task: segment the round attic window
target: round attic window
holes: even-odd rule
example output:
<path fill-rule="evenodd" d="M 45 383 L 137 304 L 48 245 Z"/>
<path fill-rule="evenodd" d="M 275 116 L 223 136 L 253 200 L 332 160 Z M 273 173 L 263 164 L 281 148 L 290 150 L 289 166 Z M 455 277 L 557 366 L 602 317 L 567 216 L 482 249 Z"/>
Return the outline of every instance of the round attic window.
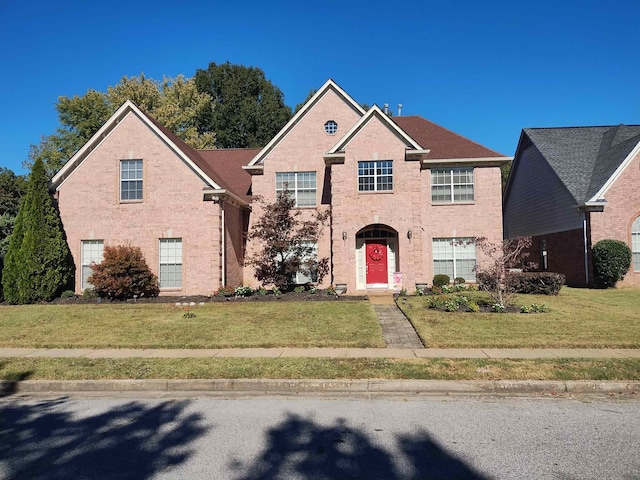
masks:
<path fill-rule="evenodd" d="M 327 134 L 332 135 L 336 133 L 338 129 L 338 124 L 333 120 L 328 120 L 324 125 L 324 129 Z"/>

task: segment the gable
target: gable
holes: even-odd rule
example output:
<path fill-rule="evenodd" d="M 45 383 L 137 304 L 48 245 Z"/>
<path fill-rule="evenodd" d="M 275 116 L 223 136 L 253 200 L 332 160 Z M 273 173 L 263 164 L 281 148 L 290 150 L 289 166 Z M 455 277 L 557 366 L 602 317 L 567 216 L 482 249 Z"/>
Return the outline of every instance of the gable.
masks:
<path fill-rule="evenodd" d="M 250 171 L 260 171 L 266 158 L 288 138 L 298 132 L 298 139 L 288 143 L 297 143 L 300 137 L 311 136 L 315 139 L 322 138 L 325 132 L 321 131 L 326 121 L 333 120 L 337 123 L 338 130 L 333 135 L 340 135 L 365 113 L 361 106 L 330 78 L 305 104 L 265 147 L 253 158 L 245 168 Z M 325 152 L 335 140 L 335 137 L 327 136 Z"/>
<path fill-rule="evenodd" d="M 543 128 L 526 129 L 522 131 L 538 149 L 579 204 L 584 204 L 601 200 L 607 185 L 611 184 L 613 178 L 629 161 L 632 152 L 640 142 L 640 126 L 617 126 Z"/>

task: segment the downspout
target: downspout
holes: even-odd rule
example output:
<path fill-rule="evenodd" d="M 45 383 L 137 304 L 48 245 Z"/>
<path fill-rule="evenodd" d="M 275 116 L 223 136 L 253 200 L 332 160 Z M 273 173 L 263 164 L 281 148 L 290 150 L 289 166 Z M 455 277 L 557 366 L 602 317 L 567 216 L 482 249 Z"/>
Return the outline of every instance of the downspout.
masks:
<path fill-rule="evenodd" d="M 221 239 L 221 287 L 226 286 L 226 244 L 225 239 L 226 235 L 225 230 L 225 202 L 221 198 L 220 205 Z"/>
<path fill-rule="evenodd" d="M 584 253 L 585 279 L 585 285 L 588 286 L 589 284 L 589 275 L 588 254 L 588 250 L 587 227 L 587 212 L 583 210 L 583 231 Z"/>

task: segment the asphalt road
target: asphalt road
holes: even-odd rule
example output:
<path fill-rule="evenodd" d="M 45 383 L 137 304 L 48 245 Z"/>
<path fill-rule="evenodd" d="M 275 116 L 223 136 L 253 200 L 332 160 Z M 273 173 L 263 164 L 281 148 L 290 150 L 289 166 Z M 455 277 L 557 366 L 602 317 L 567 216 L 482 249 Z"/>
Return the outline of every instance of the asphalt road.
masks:
<path fill-rule="evenodd" d="M 368 479 L 398 480 L 451 478 L 470 479 L 640 479 L 640 399 L 476 398 L 338 399 L 298 398 L 260 398 L 238 399 L 195 398 L 19 398 L 14 396 L 0 400 L 0 478 L 41 479 Z"/>

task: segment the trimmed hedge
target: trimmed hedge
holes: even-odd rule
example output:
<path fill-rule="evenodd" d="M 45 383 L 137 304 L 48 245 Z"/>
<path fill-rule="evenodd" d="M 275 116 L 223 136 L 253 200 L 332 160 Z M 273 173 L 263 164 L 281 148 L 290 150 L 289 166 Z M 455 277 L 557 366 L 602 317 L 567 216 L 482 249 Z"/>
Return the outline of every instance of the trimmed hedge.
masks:
<path fill-rule="evenodd" d="M 632 256 L 632 252 L 627 244 L 618 240 L 605 239 L 598 242 L 594 245 L 592 251 L 596 286 L 603 288 L 607 288 L 614 287 L 618 281 L 622 280 L 630 268 Z"/>
<path fill-rule="evenodd" d="M 515 293 L 527 294 L 550 295 L 558 295 L 562 286 L 565 284 L 565 276 L 561 274 L 552 272 L 519 272 L 517 273 L 509 273 L 507 278 L 510 286 Z"/>
<path fill-rule="evenodd" d="M 512 272 L 507 275 L 508 288 L 515 293 L 528 294 L 551 295 L 557 295 L 562 287 L 565 283 L 565 276 L 554 272 Z M 479 287 L 484 290 L 491 290 L 495 289 L 495 281 L 491 276 L 484 272 L 479 272 L 476 276 L 476 280 Z"/>
<path fill-rule="evenodd" d="M 433 277 L 433 285 L 436 287 L 443 287 L 441 286 L 449 285 L 450 281 L 450 277 L 448 275 L 444 274 L 438 274 Z"/>

